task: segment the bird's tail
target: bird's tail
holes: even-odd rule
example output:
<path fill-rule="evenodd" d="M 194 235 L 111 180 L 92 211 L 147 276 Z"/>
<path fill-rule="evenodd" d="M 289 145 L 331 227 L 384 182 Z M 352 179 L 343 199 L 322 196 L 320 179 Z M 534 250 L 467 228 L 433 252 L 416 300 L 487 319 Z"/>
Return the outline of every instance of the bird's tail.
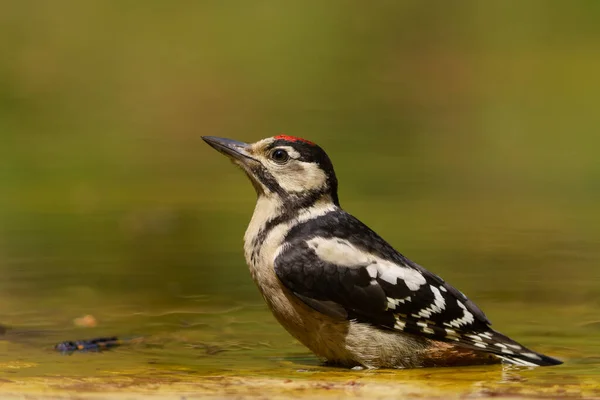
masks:
<path fill-rule="evenodd" d="M 562 364 L 563 362 L 555 358 L 538 353 L 527 348 L 506 336 L 500 333 L 490 329 L 488 333 L 492 338 L 490 341 L 488 349 L 494 353 L 504 361 L 513 365 L 526 366 L 549 366 Z"/>

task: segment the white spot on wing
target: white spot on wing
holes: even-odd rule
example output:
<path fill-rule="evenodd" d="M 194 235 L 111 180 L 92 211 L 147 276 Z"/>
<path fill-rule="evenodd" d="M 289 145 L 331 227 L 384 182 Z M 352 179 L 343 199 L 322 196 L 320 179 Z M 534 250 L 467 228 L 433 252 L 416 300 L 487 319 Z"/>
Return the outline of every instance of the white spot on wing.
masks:
<path fill-rule="evenodd" d="M 379 278 L 395 285 L 399 280 L 403 281 L 410 290 L 415 291 L 419 290 L 420 286 L 426 283 L 426 281 L 422 274 L 418 271 L 408 267 L 401 266 L 385 260 L 382 260 L 376 264 L 379 272 Z"/>
<path fill-rule="evenodd" d="M 418 313 L 418 316 L 428 318 L 434 313 L 441 313 L 445 308 L 445 300 L 440 291 L 436 286 L 430 285 L 430 287 L 434 295 L 434 303 L 430 306 L 423 309 Z"/>
<path fill-rule="evenodd" d="M 392 310 L 396 308 L 397 304 L 396 303 L 396 299 L 390 298 L 388 296 L 387 301 L 387 309 L 392 309 Z"/>
<path fill-rule="evenodd" d="M 394 325 L 394 328 L 400 330 L 404 330 L 406 323 L 405 322 L 398 319 L 396 319 L 396 321 Z"/>
<path fill-rule="evenodd" d="M 388 309 L 395 309 L 399 304 L 403 304 L 407 301 L 411 301 L 410 296 L 406 297 L 401 299 L 399 299 L 388 297 L 387 298 L 388 305 L 387 306 Z M 370 282 L 373 283 L 373 282 L 374 281 Z M 376 281 L 375 284 L 377 284 Z"/>
<path fill-rule="evenodd" d="M 465 336 L 472 338 L 474 340 L 478 341 L 482 341 L 482 338 L 477 335 L 469 334 L 468 334 Z"/>
<path fill-rule="evenodd" d="M 372 264 L 367 267 L 367 272 L 368 272 L 370 277 L 372 278 L 376 278 L 377 276 L 377 267 L 374 265 Z"/>
<path fill-rule="evenodd" d="M 522 355 L 527 357 L 530 358 L 539 360 L 541 359 L 537 354 L 533 353 L 522 353 Z"/>
<path fill-rule="evenodd" d="M 451 326 L 459 328 L 463 325 L 467 325 L 472 323 L 474 322 L 474 318 L 473 314 L 469 312 L 466 308 L 461 302 L 460 300 L 456 300 L 459 307 L 463 309 L 463 316 L 459 318 L 457 318 L 449 322 L 444 322 L 444 325 L 449 326 Z"/>
<path fill-rule="evenodd" d="M 482 332 L 478 334 L 480 337 L 490 340 L 492 340 L 492 338 L 491 334 L 490 334 L 486 332 Z"/>

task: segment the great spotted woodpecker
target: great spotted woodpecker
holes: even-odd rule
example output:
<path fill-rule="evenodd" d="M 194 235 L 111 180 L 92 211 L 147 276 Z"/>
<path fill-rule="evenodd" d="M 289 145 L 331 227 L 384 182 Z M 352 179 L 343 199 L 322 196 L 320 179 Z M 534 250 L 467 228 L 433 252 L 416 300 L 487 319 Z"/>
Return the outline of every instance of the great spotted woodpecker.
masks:
<path fill-rule="evenodd" d="M 535 352 L 490 328 L 490 322 L 481 310 L 461 292 L 437 276 L 402 255 L 372 230 L 340 207 L 337 190 L 338 184 L 332 163 L 322 148 L 305 139 L 280 135 L 249 144 L 228 139 L 207 136 L 203 138 L 209 145 L 227 156 L 244 170 L 256 190 L 258 197 L 255 210 L 244 238 L 245 255 L 252 277 L 275 317 L 287 331 L 317 355 L 331 363 L 347 367 L 394 368 L 480 364 L 504 361 L 513 364 L 527 366 L 544 366 L 560 364 L 559 360 Z"/>

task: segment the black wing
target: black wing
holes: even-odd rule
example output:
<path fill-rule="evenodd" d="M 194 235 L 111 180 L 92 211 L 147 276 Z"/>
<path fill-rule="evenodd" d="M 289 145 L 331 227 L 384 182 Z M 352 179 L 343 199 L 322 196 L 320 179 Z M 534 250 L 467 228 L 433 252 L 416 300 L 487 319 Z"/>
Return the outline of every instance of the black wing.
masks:
<path fill-rule="evenodd" d="M 355 218 L 342 211 L 335 211 L 300 224 L 291 229 L 275 261 L 275 271 L 282 283 L 308 305 L 319 311 L 338 318 L 353 319 L 380 327 L 428 337 L 432 339 L 455 343 L 470 348 L 492 352 L 512 362 L 527 365 L 541 365 L 556 364 L 556 360 L 533 352 L 489 328 L 491 324 L 482 311 L 459 291 L 446 283 L 442 279 L 409 260 L 396 251 L 374 232 Z"/>

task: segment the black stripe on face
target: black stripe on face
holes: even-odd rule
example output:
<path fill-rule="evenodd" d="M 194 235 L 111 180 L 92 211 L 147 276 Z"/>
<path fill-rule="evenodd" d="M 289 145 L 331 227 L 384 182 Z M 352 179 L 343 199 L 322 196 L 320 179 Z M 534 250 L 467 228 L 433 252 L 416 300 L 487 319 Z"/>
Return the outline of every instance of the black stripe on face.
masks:
<path fill-rule="evenodd" d="M 252 166 L 247 173 L 249 177 L 252 181 L 258 180 L 259 186 L 261 184 L 271 192 L 277 194 L 283 198 L 287 194 L 283 188 L 279 184 L 273 175 L 268 172 L 264 166 L 257 164 L 259 165 Z M 255 188 L 259 194 L 263 194 L 264 192 L 263 188 L 255 186 Z"/>

